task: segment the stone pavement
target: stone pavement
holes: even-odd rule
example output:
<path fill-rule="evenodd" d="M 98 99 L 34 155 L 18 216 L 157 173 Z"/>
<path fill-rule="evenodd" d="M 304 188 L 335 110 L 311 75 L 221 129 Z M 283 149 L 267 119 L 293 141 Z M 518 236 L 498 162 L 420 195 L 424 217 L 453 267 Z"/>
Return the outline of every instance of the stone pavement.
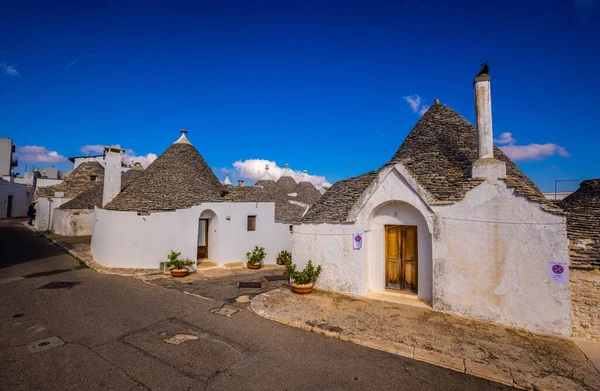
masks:
<path fill-rule="evenodd" d="M 185 283 L 166 278 L 160 281 L 165 287 L 153 286 L 136 278 L 101 274 L 81 265 L 58 246 L 22 226 L 19 220 L 0 220 L 0 390 L 28 390 L 62 391 L 75 390 L 157 390 L 308 390 L 473 391 L 514 389 L 508 386 L 458 372 L 309 332 L 265 319 L 250 311 L 248 304 L 237 300 L 242 295 L 251 296 L 277 281 L 262 284 L 261 288 L 240 288 L 235 281 L 265 278 L 276 271 L 242 272 L 218 279 Z M 183 293 L 190 289 L 204 297 Z"/>
<path fill-rule="evenodd" d="M 430 309 L 375 300 L 353 297 L 316 290 L 308 295 L 298 295 L 285 288 L 271 291 L 257 296 L 252 300 L 251 308 L 258 314 L 272 320 L 362 345 L 448 368 L 521 388 L 541 390 L 600 390 L 600 373 L 571 340 L 538 335 L 524 331 L 455 316 Z"/>

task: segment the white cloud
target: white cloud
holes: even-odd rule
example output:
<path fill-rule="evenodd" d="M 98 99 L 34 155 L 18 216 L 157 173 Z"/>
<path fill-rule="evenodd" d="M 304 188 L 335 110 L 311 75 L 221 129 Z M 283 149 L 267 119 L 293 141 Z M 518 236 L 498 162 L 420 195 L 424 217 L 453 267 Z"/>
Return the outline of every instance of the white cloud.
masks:
<path fill-rule="evenodd" d="M 425 112 L 427 112 L 430 107 L 429 105 L 422 105 L 418 112 L 419 115 L 421 116 L 425 114 Z"/>
<path fill-rule="evenodd" d="M 541 144 L 533 143 L 526 145 L 515 145 L 516 141 L 512 136 L 512 132 L 502 132 L 499 137 L 493 140 L 498 144 L 501 144 L 500 149 L 510 157 L 513 161 L 536 160 L 542 160 L 548 157 L 556 155 L 563 157 L 569 157 L 570 155 L 568 151 L 563 147 L 553 143 L 549 143 Z"/>
<path fill-rule="evenodd" d="M 269 175 L 275 180 L 279 179 L 286 169 L 283 167 L 279 167 L 275 161 L 271 161 L 264 159 L 249 159 L 244 161 L 237 161 L 233 163 L 234 169 L 238 176 L 246 179 L 249 181 L 257 181 L 263 178 L 265 171 L 265 165 L 269 164 Z M 318 188 L 331 185 L 324 176 L 311 175 L 309 174 L 306 178 Z M 304 174 L 301 170 L 294 170 L 290 168 L 295 179 L 299 181 L 303 178 Z M 232 170 L 228 170 L 231 176 Z M 222 172 L 228 169 L 221 169 Z"/>
<path fill-rule="evenodd" d="M 512 137 L 512 133 L 510 132 L 505 132 L 501 134 L 500 135 L 498 138 L 494 139 L 494 142 L 498 144 L 510 144 L 515 142 L 516 140 Z"/>
<path fill-rule="evenodd" d="M 404 96 L 403 98 L 410 106 L 411 110 L 415 113 L 417 113 L 421 104 L 421 97 L 418 95 L 414 95 L 410 96 Z"/>
<path fill-rule="evenodd" d="M 145 155 L 137 155 L 131 150 L 127 150 L 124 154 L 124 160 L 125 164 L 130 165 L 138 161 L 146 169 L 153 161 L 157 159 L 157 155 L 153 153 L 149 153 Z"/>
<path fill-rule="evenodd" d="M 55 151 L 51 151 L 42 146 L 30 145 L 28 146 L 16 147 L 16 152 L 19 157 L 20 161 L 28 162 L 49 163 L 67 163 L 67 158 L 59 154 Z"/>
<path fill-rule="evenodd" d="M 423 104 L 423 101 L 424 102 L 420 96 L 415 94 L 416 95 L 404 96 L 403 98 L 409 105 L 411 110 L 415 113 L 420 115 L 421 116 L 431 107 L 428 105 Z"/>
<path fill-rule="evenodd" d="M 513 161 L 534 160 L 541 160 L 554 155 L 565 157 L 571 156 L 565 148 L 552 143 L 540 144 L 533 143 L 526 145 L 506 145 L 499 148 L 506 153 Z"/>
<path fill-rule="evenodd" d="M 123 158 L 123 162 L 127 165 L 131 165 L 136 162 L 140 162 L 143 167 L 146 168 L 157 158 L 157 155 L 153 153 L 149 153 L 145 155 L 138 155 L 131 149 L 127 149 L 124 153 Z M 96 144 L 91 145 L 85 145 L 80 148 L 81 152 L 88 154 L 103 154 L 104 150 L 104 145 Z M 120 144 L 109 145 L 112 147 L 121 148 Z"/>
<path fill-rule="evenodd" d="M 94 144 L 96 145 L 85 145 L 80 148 L 80 151 L 86 154 L 103 154 L 104 150 L 104 145 Z M 118 145 L 114 145 L 114 146 L 119 147 Z"/>
<path fill-rule="evenodd" d="M 0 64 L 0 70 L 1 68 L 3 74 L 10 77 L 17 77 L 21 76 L 20 74 L 14 66 L 6 64 L 7 63 L 4 63 Z"/>

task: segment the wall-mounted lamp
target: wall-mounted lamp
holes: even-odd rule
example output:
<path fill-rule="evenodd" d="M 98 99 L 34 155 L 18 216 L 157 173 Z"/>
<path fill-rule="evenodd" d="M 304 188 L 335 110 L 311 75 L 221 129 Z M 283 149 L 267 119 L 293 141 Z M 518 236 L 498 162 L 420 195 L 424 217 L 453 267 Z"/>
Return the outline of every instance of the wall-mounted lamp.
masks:
<path fill-rule="evenodd" d="M 229 220 L 227 221 L 231 220 L 231 217 L 230 216 L 226 216 L 226 220 Z"/>

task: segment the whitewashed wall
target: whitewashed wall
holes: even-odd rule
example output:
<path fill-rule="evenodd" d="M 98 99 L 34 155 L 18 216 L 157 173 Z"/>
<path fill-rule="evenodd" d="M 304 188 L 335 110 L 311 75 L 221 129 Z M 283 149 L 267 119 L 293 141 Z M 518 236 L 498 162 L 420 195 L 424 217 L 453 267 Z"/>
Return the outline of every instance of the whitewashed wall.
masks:
<path fill-rule="evenodd" d="M 383 169 L 374 184 L 369 187 L 350 213 L 350 218 L 355 219 L 355 223 L 327 224 L 302 224 L 294 227 L 293 248 L 293 260 L 302 268 L 310 258 L 314 264 L 323 266 L 323 272 L 316 285 L 323 289 L 361 296 L 368 293 L 385 291 L 385 225 L 416 225 L 418 229 L 418 298 L 429 301 L 432 299 L 432 254 L 431 246 L 432 212 L 420 196 L 400 173 L 404 169 L 399 165 Z M 352 234 L 363 232 L 363 249 L 353 249 Z"/>
<path fill-rule="evenodd" d="M 201 216 L 211 218 L 209 225 L 209 259 L 219 264 L 246 260 L 245 254 L 256 245 L 264 247 L 267 255 L 264 263 L 276 263 L 276 254 L 282 250 L 291 250 L 292 236 L 289 231 L 289 224 L 274 223 L 274 203 L 206 203 L 192 208 L 168 212 L 158 212 L 147 215 L 139 215 L 135 212 L 127 212 L 113 211 L 96 208 L 95 213 L 91 247 L 94 258 L 98 263 L 112 267 L 141 268 L 158 268 L 161 262 L 166 262 L 169 251 L 174 250 L 181 253 L 181 257 L 196 260 L 198 237 L 198 221 Z M 247 215 L 257 215 L 257 231 L 247 232 Z"/>
<path fill-rule="evenodd" d="M 549 262 L 569 262 L 565 217 L 544 212 L 539 205 L 517 196 L 501 181 L 486 181 L 469 192 L 463 200 L 455 204 L 435 207 L 437 218 L 434 240 L 434 290 L 433 307 L 437 309 L 542 333 L 570 336 L 571 331 L 571 304 L 569 283 L 549 282 Z"/>
<path fill-rule="evenodd" d="M 94 216 L 94 211 L 88 209 L 78 210 L 66 209 L 68 210 L 56 209 L 55 208 L 52 220 L 52 232 L 56 234 L 67 236 L 87 236 L 92 235 Z"/>
<path fill-rule="evenodd" d="M 540 333 L 569 336 L 571 321 L 570 285 L 549 282 L 549 262 L 569 262 L 565 218 L 546 212 L 537 204 L 518 196 L 501 181 L 487 181 L 469 192 L 464 200 L 454 204 L 431 206 L 431 197 L 415 183 L 402 165 L 382 169 L 375 183 L 369 187 L 351 210 L 349 217 L 355 223 L 323 224 L 302 224 L 294 227 L 293 248 L 294 262 L 303 267 L 309 259 L 325 268 L 316 286 L 323 289 L 361 296 L 371 292 L 382 292 L 385 287 L 385 236 L 383 229 L 386 224 L 417 225 L 419 238 L 418 295 L 420 299 L 432 301 L 435 309 L 529 330 Z M 352 250 L 352 233 L 364 232 L 364 246 L 362 250 Z"/>
<path fill-rule="evenodd" d="M 353 250 L 352 234 L 363 231 L 362 225 L 349 223 L 345 224 L 333 224 L 323 223 L 321 224 L 302 224 L 294 226 L 292 253 L 293 262 L 300 268 L 304 268 L 310 259 L 315 266 L 319 265 L 323 266 L 323 272 L 317 281 L 316 286 L 322 289 L 348 294 L 360 296 L 364 295 L 364 259 L 365 249 Z"/>
<path fill-rule="evenodd" d="M 26 185 L 1 181 L 0 182 L 0 218 L 7 218 L 8 200 L 8 196 L 12 195 L 12 217 L 22 217 L 26 216 L 30 202 L 30 198 L 27 193 Z"/>
<path fill-rule="evenodd" d="M 56 207 L 57 208 L 72 199 L 71 198 L 53 197 L 51 198 L 38 198 L 35 206 L 36 210 L 35 227 L 39 230 L 46 231 L 52 229 L 52 223 Z"/>

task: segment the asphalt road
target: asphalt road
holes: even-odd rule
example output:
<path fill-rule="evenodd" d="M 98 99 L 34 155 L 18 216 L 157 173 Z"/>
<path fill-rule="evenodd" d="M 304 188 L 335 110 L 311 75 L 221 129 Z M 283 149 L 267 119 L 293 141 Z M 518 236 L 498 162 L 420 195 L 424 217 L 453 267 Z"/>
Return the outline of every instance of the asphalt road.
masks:
<path fill-rule="evenodd" d="M 211 298 L 204 298 L 169 287 L 153 286 L 133 278 L 102 275 L 80 265 L 77 261 L 46 239 L 20 225 L 22 220 L 0 220 L 0 390 L 338 390 L 505 390 L 510 388 L 496 383 L 272 322 L 253 314 L 246 305 L 219 298 L 219 288 L 211 287 Z M 228 317 L 209 312 L 225 305 L 236 308 L 238 312 Z M 58 289 L 47 289 L 43 286 L 53 282 L 77 282 L 75 286 Z M 163 341 L 177 335 L 182 343 L 174 344 Z M 223 296 L 231 296 L 231 286 L 223 290 Z"/>

